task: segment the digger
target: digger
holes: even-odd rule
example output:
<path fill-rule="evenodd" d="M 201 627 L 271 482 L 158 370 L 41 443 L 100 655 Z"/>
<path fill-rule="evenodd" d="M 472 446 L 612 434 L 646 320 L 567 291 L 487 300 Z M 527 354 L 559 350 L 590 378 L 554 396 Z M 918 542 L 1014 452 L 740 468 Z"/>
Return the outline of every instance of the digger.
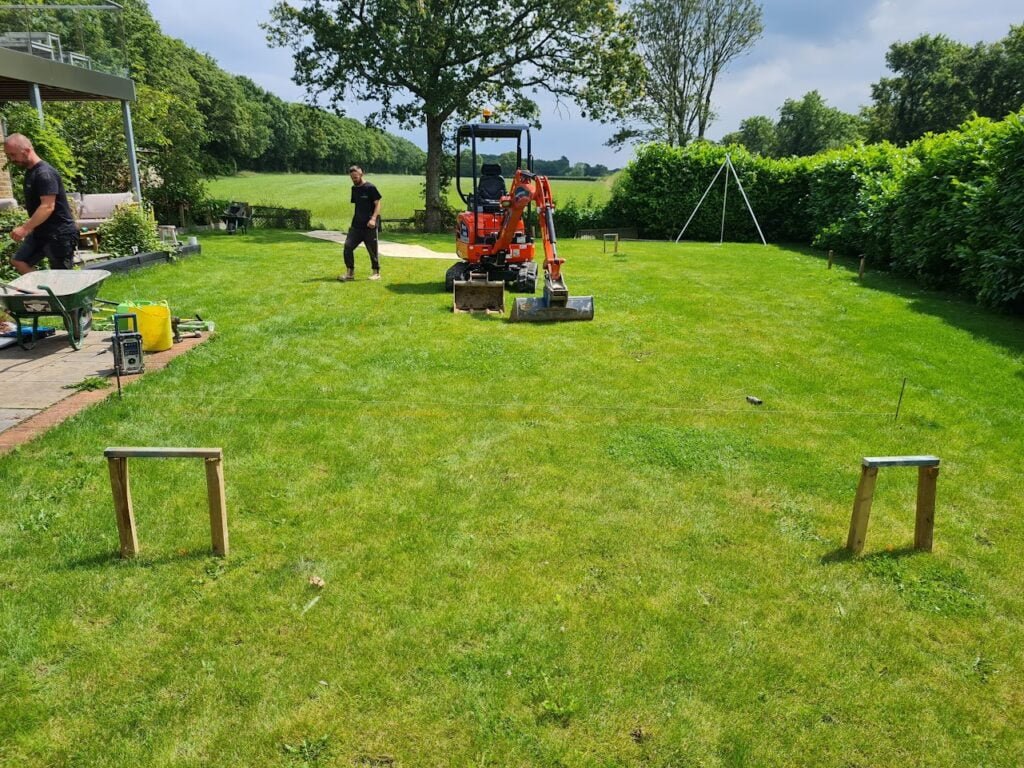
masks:
<path fill-rule="evenodd" d="M 538 273 L 533 235 L 526 227 L 525 218 L 532 205 L 536 205 L 544 258 L 543 297 L 517 297 L 508 319 L 513 322 L 593 320 L 593 296 L 571 297 L 560 270 L 564 261 L 557 254 L 551 190 L 547 178 L 534 173 L 529 126 L 485 122 L 460 126 L 456 134 L 456 190 L 468 208 L 459 214 L 456 227 L 456 250 L 460 260 L 446 272 L 446 290 L 453 292 L 453 311 L 458 312 L 504 312 L 504 292 L 506 285 L 511 291 L 535 294 Z M 516 139 L 516 170 L 508 191 L 499 165 L 483 163 L 477 175 L 477 141 L 483 139 Z M 462 145 L 467 139 L 471 149 L 472 191 L 467 194 L 462 189 Z M 523 136 L 526 140 L 526 157 L 523 153 Z"/>

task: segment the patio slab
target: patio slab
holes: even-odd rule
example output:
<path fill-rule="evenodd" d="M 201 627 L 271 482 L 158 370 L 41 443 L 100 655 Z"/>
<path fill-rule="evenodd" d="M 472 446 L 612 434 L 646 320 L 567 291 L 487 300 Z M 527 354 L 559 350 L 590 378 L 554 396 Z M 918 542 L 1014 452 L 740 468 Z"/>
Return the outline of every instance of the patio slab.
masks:
<path fill-rule="evenodd" d="M 76 351 L 71 349 L 66 332 L 58 331 L 55 335 L 39 341 L 33 349 L 26 351 L 17 346 L 0 349 L 0 455 L 38 435 L 88 406 L 117 392 L 115 387 L 99 390 L 81 392 L 68 388 L 90 377 L 113 378 L 112 333 L 93 331 L 84 338 L 82 348 Z M 165 352 L 145 354 L 145 373 L 138 375 L 121 377 L 123 387 L 145 374 L 161 370 L 173 358 L 206 341 L 208 334 L 198 338 L 186 338 Z"/>

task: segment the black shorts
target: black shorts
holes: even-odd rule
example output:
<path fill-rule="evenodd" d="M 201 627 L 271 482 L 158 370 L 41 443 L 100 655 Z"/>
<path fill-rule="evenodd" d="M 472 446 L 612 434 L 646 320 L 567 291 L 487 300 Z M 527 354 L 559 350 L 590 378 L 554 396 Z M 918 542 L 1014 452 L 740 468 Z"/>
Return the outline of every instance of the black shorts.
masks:
<path fill-rule="evenodd" d="M 24 240 L 14 255 L 13 260 L 22 262 L 36 268 L 45 256 L 52 270 L 73 269 L 74 265 L 73 261 L 78 242 L 78 233 L 74 233 L 57 235 L 52 238 L 38 239 L 34 233 L 28 235 Z"/>

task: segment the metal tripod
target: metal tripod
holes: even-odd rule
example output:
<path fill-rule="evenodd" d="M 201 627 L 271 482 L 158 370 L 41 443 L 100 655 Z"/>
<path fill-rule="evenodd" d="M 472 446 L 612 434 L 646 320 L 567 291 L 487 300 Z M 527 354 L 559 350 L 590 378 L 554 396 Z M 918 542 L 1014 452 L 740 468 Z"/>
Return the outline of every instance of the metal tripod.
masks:
<path fill-rule="evenodd" d="M 724 242 L 724 233 L 729 172 L 731 172 L 742 195 L 762 242 L 766 246 L 767 244 L 751 205 L 734 166 L 731 161 L 731 155 L 727 153 L 724 160 L 692 213 L 675 240 L 678 243 L 724 169 L 727 171 L 724 179 L 723 202 L 720 238 L 720 243 Z"/>

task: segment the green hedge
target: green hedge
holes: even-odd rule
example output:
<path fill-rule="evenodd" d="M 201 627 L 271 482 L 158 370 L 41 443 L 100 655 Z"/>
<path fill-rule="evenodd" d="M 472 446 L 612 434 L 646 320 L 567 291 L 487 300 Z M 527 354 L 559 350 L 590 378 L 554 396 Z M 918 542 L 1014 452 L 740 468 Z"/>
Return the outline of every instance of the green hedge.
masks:
<path fill-rule="evenodd" d="M 640 149 L 613 189 L 612 198 L 603 209 L 589 207 L 584 218 L 593 226 L 636 227 L 643 238 L 675 239 L 729 153 L 768 241 L 796 242 L 851 255 L 865 255 L 871 265 L 914 277 L 924 285 L 966 291 L 982 303 L 1024 312 L 1024 111 L 999 122 L 979 118 L 963 125 L 959 131 L 925 137 L 903 149 L 886 143 L 836 150 L 811 157 L 776 160 L 749 154 L 744 148 L 698 143 L 682 149 L 653 143 Z M 720 176 L 686 231 L 686 240 L 719 240 L 725 202 L 725 237 L 733 241 L 757 241 L 758 235 L 734 181 L 730 181 L 726 201 Z"/>

